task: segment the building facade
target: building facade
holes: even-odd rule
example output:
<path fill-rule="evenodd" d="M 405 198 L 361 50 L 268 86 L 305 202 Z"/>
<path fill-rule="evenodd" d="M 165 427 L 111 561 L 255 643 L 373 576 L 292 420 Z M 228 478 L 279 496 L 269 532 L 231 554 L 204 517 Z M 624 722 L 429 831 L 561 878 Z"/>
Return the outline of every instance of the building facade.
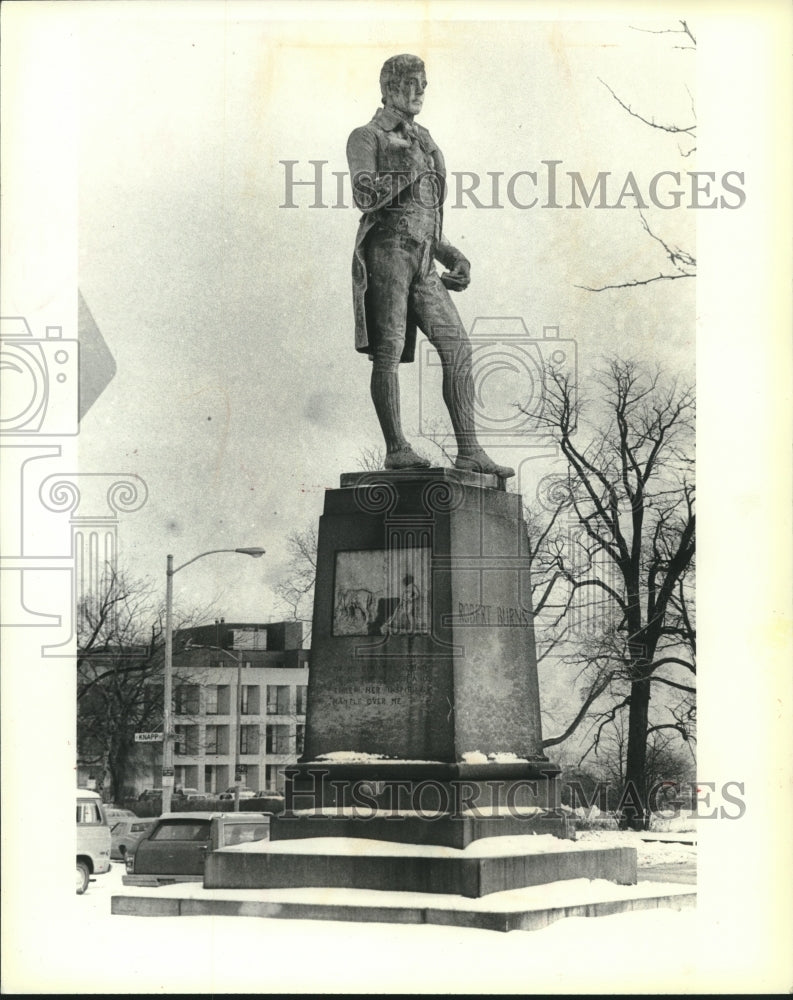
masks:
<path fill-rule="evenodd" d="M 209 795 L 224 792 L 234 784 L 238 767 L 243 786 L 253 791 L 283 792 L 285 767 L 295 762 L 303 751 L 310 652 L 302 647 L 303 629 L 299 621 L 257 624 L 221 622 L 177 631 L 174 640 L 174 784 Z M 158 774 L 153 783 L 159 785 Z"/>

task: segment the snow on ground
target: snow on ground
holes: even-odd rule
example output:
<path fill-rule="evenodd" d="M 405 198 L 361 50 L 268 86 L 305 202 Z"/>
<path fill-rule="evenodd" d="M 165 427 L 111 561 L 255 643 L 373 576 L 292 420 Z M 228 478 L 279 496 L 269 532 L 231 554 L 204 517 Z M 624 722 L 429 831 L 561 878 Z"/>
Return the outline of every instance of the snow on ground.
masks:
<path fill-rule="evenodd" d="M 637 851 L 638 867 L 651 866 L 662 864 L 680 864 L 696 860 L 696 846 L 677 843 L 668 843 L 660 841 L 644 841 L 642 833 L 630 831 L 614 831 L 595 830 L 577 832 L 577 843 L 588 846 L 599 847 L 634 847 Z"/>
<path fill-rule="evenodd" d="M 478 912 L 515 912 L 566 907 L 617 900 L 650 898 L 662 895 L 687 895 L 696 891 L 692 885 L 666 884 L 655 881 L 640 881 L 637 885 L 625 886 L 603 879 L 580 878 L 492 893 L 474 899 L 451 894 L 345 888 L 233 889 L 205 889 L 201 883 L 191 882 L 164 886 L 154 889 L 142 886 L 124 886 L 123 895 L 132 897 L 192 899 L 310 903 L 320 901 L 323 905 L 384 907 L 391 908 L 426 908 Z"/>
<path fill-rule="evenodd" d="M 133 890 L 122 885 L 123 866 L 115 863 L 108 875 L 96 877 L 85 896 L 60 895 L 24 913 L 6 935 L 3 992 L 90 993 L 428 993 L 696 992 L 694 986 L 703 970 L 703 938 L 697 910 L 654 910 L 594 918 L 566 918 L 538 931 L 505 933 L 452 927 L 237 917 L 126 917 L 109 913 L 112 894 L 200 891 L 197 885 L 151 890 Z M 689 863 L 697 857 L 695 846 L 642 841 L 640 833 L 589 831 L 578 834 L 580 846 L 635 846 L 640 866 Z M 563 904 L 563 884 L 526 890 Z M 604 899 L 604 886 L 582 880 L 582 893 L 595 892 Z"/>
<path fill-rule="evenodd" d="M 110 915 L 110 895 L 123 893 L 121 865 L 114 865 L 111 874 L 95 878 L 85 896 L 65 900 L 48 915 L 47 924 L 61 931 L 37 937 L 30 928 L 6 965 L 5 991 L 15 990 L 13 970 L 23 968 L 26 992 L 227 993 L 231 992 L 378 993 L 392 992 L 483 993 L 591 992 L 602 988 L 613 992 L 671 990 L 691 982 L 696 972 L 696 911 L 651 911 L 590 919 L 568 918 L 540 931 L 506 933 L 445 927 L 228 917 L 126 917 Z"/>

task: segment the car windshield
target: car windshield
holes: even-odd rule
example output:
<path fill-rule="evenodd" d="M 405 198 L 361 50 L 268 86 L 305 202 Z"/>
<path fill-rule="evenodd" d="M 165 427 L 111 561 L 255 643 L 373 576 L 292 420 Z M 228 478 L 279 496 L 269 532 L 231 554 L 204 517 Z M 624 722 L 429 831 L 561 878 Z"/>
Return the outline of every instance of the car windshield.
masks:
<path fill-rule="evenodd" d="M 210 821 L 198 821 L 176 821 L 163 823 L 156 829 L 151 838 L 153 840 L 184 841 L 201 841 L 208 840 L 210 836 Z"/>
<path fill-rule="evenodd" d="M 229 846 L 266 839 L 268 835 L 268 823 L 251 823 L 249 824 L 239 823 L 237 824 L 226 824 L 224 831 L 224 845 Z"/>
<path fill-rule="evenodd" d="M 102 819 L 98 805 L 93 801 L 78 801 L 76 807 L 77 824 L 102 824 Z"/>

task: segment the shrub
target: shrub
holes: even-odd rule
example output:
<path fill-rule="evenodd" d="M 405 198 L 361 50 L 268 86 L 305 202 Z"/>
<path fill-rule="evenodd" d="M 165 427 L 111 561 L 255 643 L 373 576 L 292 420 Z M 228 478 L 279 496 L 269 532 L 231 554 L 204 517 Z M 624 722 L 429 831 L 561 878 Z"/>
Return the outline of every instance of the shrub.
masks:
<path fill-rule="evenodd" d="M 240 802 L 240 811 L 267 812 L 275 814 L 280 814 L 284 809 L 284 798 L 277 795 L 248 799 Z"/>
<path fill-rule="evenodd" d="M 577 831 L 608 830 L 618 830 L 618 824 L 614 814 L 607 812 L 602 812 L 595 806 L 588 809 L 583 807 L 575 809 L 575 823 Z"/>
<path fill-rule="evenodd" d="M 230 812 L 233 808 L 233 803 L 228 800 L 221 800 L 216 796 L 208 796 L 198 799 L 187 799 L 180 797 L 173 797 L 171 807 L 171 812 Z M 280 796 L 275 795 L 265 797 L 240 800 L 240 811 L 265 812 L 276 814 L 283 812 L 285 800 Z M 145 818 L 159 817 L 162 811 L 162 801 L 160 797 L 150 797 L 145 799 L 129 799 L 124 801 L 123 806 L 132 810 L 138 817 Z"/>

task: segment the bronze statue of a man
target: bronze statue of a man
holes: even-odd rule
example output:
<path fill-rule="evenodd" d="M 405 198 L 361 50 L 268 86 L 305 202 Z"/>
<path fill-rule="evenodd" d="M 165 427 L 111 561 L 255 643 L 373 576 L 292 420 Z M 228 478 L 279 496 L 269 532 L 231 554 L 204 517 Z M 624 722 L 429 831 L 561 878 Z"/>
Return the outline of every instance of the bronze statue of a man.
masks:
<path fill-rule="evenodd" d="M 352 131 L 346 148 L 355 205 L 363 212 L 353 256 L 353 289 L 357 349 L 372 359 L 371 394 L 386 444 L 386 469 L 422 468 L 431 464 L 415 453 L 403 433 L 400 419 L 398 366 L 414 359 L 417 325 L 441 355 L 444 396 L 457 442 L 456 468 L 510 477 L 515 470 L 495 463 L 482 449 L 475 433 L 470 341 L 447 289 L 462 291 L 470 282 L 470 262 L 442 236 L 442 202 L 446 183 L 443 156 L 427 130 L 413 122 L 421 110 L 427 81 L 422 60 L 406 53 L 386 60 L 380 75 L 383 108 L 379 108 L 369 123 Z M 439 276 L 434 265 L 435 259 L 450 270 Z"/>

